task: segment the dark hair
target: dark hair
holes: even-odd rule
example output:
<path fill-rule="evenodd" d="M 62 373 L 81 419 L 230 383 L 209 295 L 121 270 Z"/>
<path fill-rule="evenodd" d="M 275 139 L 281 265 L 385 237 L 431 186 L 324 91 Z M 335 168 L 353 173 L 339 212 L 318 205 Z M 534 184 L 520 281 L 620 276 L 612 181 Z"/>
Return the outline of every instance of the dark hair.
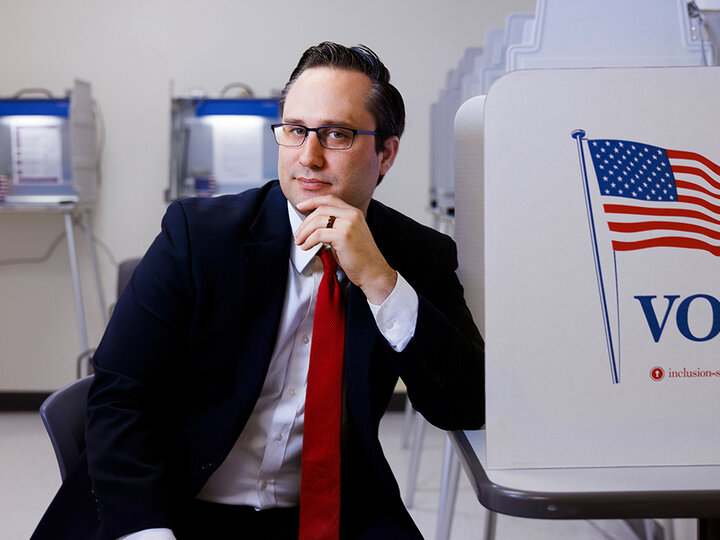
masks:
<path fill-rule="evenodd" d="M 386 140 L 392 136 L 400 137 L 403 133 L 405 121 L 405 109 L 403 99 L 399 92 L 390 82 L 390 73 L 376 54 L 368 47 L 361 45 L 349 48 L 329 41 L 325 41 L 316 46 L 308 48 L 303 54 L 285 86 L 279 99 L 280 113 L 282 117 L 286 96 L 295 82 L 306 69 L 318 67 L 327 67 L 358 71 L 368 76 L 372 84 L 366 105 L 370 113 L 375 117 L 376 123 L 375 130 L 382 134 L 376 136 L 376 151 L 380 152 L 383 148 Z"/>

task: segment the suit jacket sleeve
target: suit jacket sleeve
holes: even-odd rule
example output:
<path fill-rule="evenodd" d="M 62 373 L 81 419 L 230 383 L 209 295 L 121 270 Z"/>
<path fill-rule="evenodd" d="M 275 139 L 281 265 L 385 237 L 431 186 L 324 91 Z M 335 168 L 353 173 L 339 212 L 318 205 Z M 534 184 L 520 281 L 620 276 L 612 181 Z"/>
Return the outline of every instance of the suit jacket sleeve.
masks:
<path fill-rule="evenodd" d="M 150 527 L 172 527 L 172 497 L 174 477 L 171 473 L 173 440 L 169 410 L 180 406 L 172 398 L 173 373 L 184 358 L 183 344 L 192 311 L 193 287 L 189 262 L 189 246 L 185 216 L 180 204 L 172 204 L 163 220 L 162 231 L 149 249 L 117 303 L 107 329 L 94 357 L 95 378 L 88 400 L 87 445 L 90 477 L 98 503 L 101 523 L 99 538 L 115 538 L 126 533 Z"/>
<path fill-rule="evenodd" d="M 419 303 L 415 335 L 401 353 L 395 353 L 388 343 L 387 349 L 396 371 L 407 387 L 408 396 L 414 408 L 433 424 L 443 429 L 479 429 L 484 422 L 484 344 L 464 299 L 462 286 L 456 274 L 458 263 L 455 243 L 448 237 L 396 214 L 389 214 L 393 224 L 383 222 L 383 217 L 392 211 L 376 203 L 371 220 L 375 229 L 385 231 L 385 235 L 375 235 L 380 247 L 391 266 L 398 270 L 418 294 Z"/>

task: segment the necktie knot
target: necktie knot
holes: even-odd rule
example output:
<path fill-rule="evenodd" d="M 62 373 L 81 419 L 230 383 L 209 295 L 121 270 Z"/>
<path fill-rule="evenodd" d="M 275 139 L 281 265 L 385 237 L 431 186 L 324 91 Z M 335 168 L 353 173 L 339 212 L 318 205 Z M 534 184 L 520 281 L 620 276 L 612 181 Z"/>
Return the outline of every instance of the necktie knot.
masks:
<path fill-rule="evenodd" d="M 322 261 L 323 265 L 324 274 L 336 274 L 338 266 L 337 262 L 334 257 L 331 250 L 324 248 L 322 248 L 319 253 L 320 257 Z"/>

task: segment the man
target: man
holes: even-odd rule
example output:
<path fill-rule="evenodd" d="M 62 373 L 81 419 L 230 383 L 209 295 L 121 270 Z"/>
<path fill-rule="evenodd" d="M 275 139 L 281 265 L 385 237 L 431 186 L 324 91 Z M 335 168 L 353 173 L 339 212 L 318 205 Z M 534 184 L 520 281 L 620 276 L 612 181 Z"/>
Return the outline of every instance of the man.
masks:
<path fill-rule="evenodd" d="M 273 127 L 279 150 L 279 181 L 239 195 L 184 201 L 170 205 L 159 234 L 120 298 L 94 359 L 95 378 L 88 402 L 87 452 L 89 475 L 97 505 L 100 538 L 156 539 L 211 538 L 422 538 L 404 506 L 377 437 L 378 426 L 399 377 L 404 380 L 413 406 L 433 423 L 444 429 L 479 428 L 483 420 L 483 348 L 456 279 L 456 248 L 448 238 L 372 200 L 373 190 L 395 161 L 404 124 L 404 105 L 385 67 L 370 49 L 325 42 L 306 51 L 281 94 L 282 123 Z M 337 514 L 327 533 L 308 532 L 303 523 L 336 512 L 307 502 L 306 484 L 326 482 L 325 473 L 311 473 L 305 461 L 317 417 L 309 414 L 319 387 L 310 390 L 315 358 L 312 351 L 323 333 L 313 312 L 324 310 L 323 279 L 336 283 L 345 339 L 340 335 L 340 381 L 320 387 L 320 393 L 340 396 L 321 416 L 337 417 L 339 464 Z"/>

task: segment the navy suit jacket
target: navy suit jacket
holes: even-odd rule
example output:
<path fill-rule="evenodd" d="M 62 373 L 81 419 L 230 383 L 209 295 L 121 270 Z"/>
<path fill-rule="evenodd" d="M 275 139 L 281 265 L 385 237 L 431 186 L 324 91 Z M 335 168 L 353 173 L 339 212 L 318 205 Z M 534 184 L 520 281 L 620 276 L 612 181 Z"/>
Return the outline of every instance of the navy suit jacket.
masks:
<path fill-rule="evenodd" d="M 163 219 L 162 230 L 146 254 L 117 303 L 110 322 L 94 357 L 95 379 L 89 395 L 87 437 L 89 472 L 100 518 L 97 538 L 115 538 L 128 532 L 153 527 L 173 527 L 185 503 L 195 495 L 228 454 L 244 426 L 259 396 L 273 351 L 283 305 L 292 237 L 285 198 L 277 181 L 241 194 L 207 199 L 191 199 L 172 204 Z M 402 353 L 395 352 L 380 334 L 362 290 L 350 285 L 345 341 L 345 399 L 343 420 L 341 529 L 343 538 L 421 538 L 401 500 L 399 489 L 377 439 L 378 425 L 400 376 L 405 381 L 413 407 L 442 430 L 480 428 L 484 417 L 483 344 L 463 298 L 463 291 L 454 271 L 458 265 L 453 240 L 375 201 L 371 202 L 366 219 L 378 246 L 389 264 L 403 276 L 420 296 L 415 335 Z"/>

